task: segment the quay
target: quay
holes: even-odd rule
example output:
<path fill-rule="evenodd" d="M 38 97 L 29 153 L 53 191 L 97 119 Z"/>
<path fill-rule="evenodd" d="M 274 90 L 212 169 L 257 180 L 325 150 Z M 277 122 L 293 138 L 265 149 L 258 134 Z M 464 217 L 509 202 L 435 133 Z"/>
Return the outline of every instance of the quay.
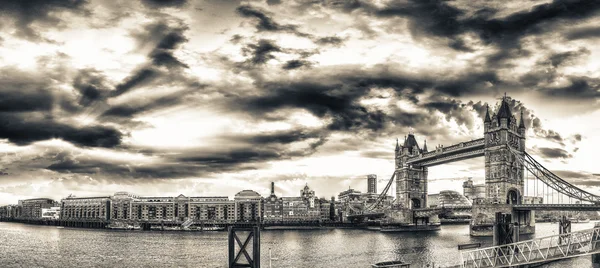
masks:
<path fill-rule="evenodd" d="M 137 222 L 128 222 L 123 226 L 132 226 L 129 228 L 125 227 L 115 226 L 114 222 L 103 220 L 69 220 L 47 219 L 24 219 L 0 217 L 0 222 L 13 222 L 26 224 L 67 227 L 80 228 L 111 229 L 119 230 L 170 231 L 224 231 L 231 227 L 249 228 L 258 226 L 263 230 L 291 230 L 314 229 L 340 228 L 355 229 L 371 229 L 376 228 L 380 225 L 372 223 L 354 223 L 332 222 L 292 222 L 270 223 L 243 222 L 221 223 L 195 223 L 185 226 L 185 222 L 161 222 L 157 221 Z"/>

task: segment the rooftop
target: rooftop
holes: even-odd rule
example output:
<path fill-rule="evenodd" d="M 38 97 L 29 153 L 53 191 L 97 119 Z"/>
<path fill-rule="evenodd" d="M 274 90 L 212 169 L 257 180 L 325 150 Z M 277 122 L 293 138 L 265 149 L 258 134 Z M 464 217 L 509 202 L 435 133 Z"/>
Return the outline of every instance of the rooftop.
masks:
<path fill-rule="evenodd" d="M 260 198 L 261 196 L 256 191 L 250 190 L 242 190 L 236 194 L 234 198 Z"/>

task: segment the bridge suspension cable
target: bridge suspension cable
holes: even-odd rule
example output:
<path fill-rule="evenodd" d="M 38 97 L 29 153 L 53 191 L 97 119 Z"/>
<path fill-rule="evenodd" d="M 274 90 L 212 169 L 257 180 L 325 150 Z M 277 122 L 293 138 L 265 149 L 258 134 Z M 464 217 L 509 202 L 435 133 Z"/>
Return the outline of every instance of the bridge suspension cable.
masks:
<path fill-rule="evenodd" d="M 392 185 L 392 183 L 394 180 L 396 173 L 397 172 L 394 172 L 391 177 L 387 184 L 384 188 L 380 195 L 378 196 L 377 200 L 366 209 L 368 211 L 372 210 L 378 206 L 385 198 L 387 194 L 387 193 Z"/>
<path fill-rule="evenodd" d="M 509 147 L 510 151 L 525 168 L 547 187 L 549 187 L 564 195 L 568 196 L 571 201 L 571 198 L 582 201 L 587 201 L 596 204 L 600 204 L 600 196 L 594 195 L 575 186 L 564 180 L 544 167 L 526 152 L 519 152 L 514 149 Z M 542 185 L 542 193 L 544 200 L 548 199 L 544 195 L 544 189 Z"/>

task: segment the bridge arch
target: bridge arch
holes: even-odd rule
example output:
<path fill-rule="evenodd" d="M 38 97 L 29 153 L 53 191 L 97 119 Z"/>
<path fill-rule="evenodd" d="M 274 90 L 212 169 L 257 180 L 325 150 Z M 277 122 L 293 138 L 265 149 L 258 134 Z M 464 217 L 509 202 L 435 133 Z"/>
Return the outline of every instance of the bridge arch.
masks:
<path fill-rule="evenodd" d="M 421 200 L 417 198 L 412 198 L 411 201 L 411 209 L 416 209 L 421 208 Z"/>
<path fill-rule="evenodd" d="M 507 191 L 506 200 L 506 204 L 517 204 L 521 203 L 519 201 L 521 198 L 521 196 L 519 192 L 516 188 L 511 188 Z"/>

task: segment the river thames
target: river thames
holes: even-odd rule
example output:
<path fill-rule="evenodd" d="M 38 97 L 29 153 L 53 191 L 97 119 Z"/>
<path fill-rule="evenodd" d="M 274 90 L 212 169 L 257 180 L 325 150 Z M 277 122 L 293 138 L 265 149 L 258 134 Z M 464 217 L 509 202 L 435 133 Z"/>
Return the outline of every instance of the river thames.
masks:
<path fill-rule="evenodd" d="M 226 267 L 227 253 L 227 232 L 202 232 L 116 231 L 93 229 L 66 228 L 62 229 L 51 226 L 42 226 L 0 222 L 0 267 Z M 457 264 L 461 261 L 457 244 L 480 242 L 487 246 L 491 244 L 491 238 L 471 238 L 468 233 L 468 225 L 443 225 L 441 231 L 425 233 L 383 233 L 376 231 L 348 229 L 292 230 L 271 230 L 261 232 L 261 267 L 269 267 L 269 253 L 267 249 L 272 248 L 272 267 L 368 267 L 372 264 L 381 261 L 403 259 L 414 267 L 422 267 L 429 263 L 434 263 L 436 267 Z M 547 267 L 591 267 L 590 256 L 553 263 Z M 556 223 L 537 223 L 537 237 L 557 234 L 558 228 Z M 573 231 L 592 228 L 594 223 L 572 224 Z"/>

